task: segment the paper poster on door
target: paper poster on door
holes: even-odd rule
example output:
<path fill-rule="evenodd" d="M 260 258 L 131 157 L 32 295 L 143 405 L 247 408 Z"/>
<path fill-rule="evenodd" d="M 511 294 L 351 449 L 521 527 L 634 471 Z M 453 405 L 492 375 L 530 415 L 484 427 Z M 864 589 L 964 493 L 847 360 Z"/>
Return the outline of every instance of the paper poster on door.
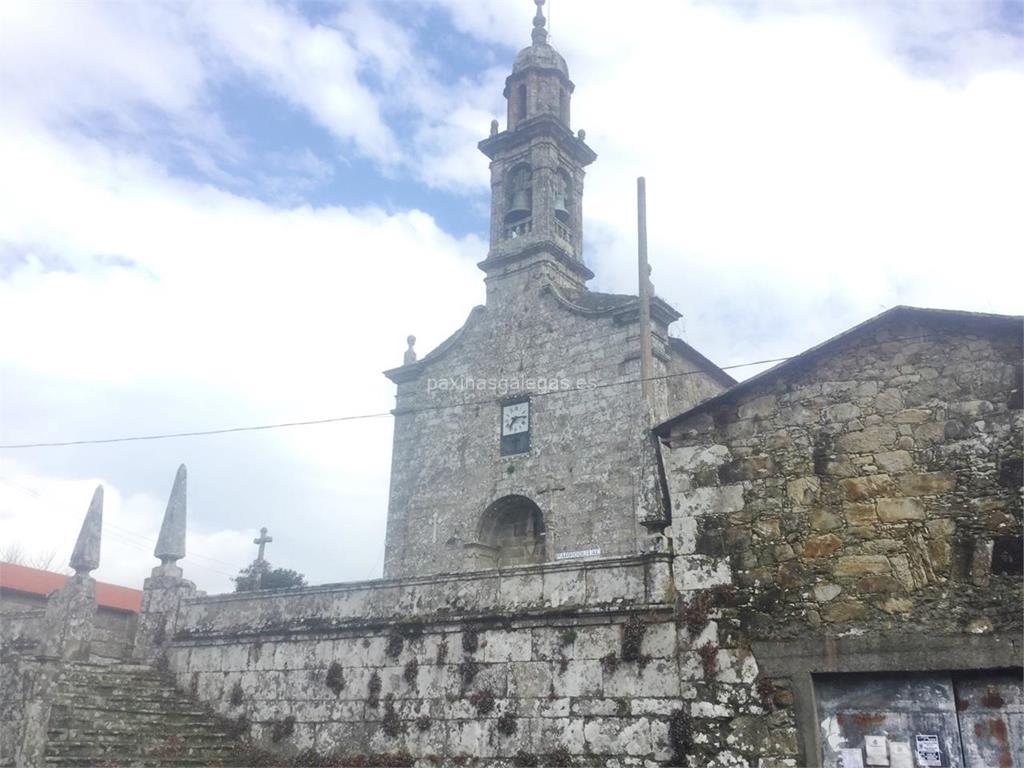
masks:
<path fill-rule="evenodd" d="M 889 746 L 890 752 L 890 768 L 914 768 L 913 753 L 909 742 L 891 742 Z"/>
<path fill-rule="evenodd" d="M 861 749 L 844 748 L 839 750 L 840 753 L 836 768 L 865 768 Z"/>
<path fill-rule="evenodd" d="M 887 738 L 883 735 L 865 735 L 864 742 L 866 757 L 865 762 L 867 766 L 889 766 L 889 762 L 887 744 Z"/>
<path fill-rule="evenodd" d="M 941 768 L 942 764 L 942 753 L 940 748 L 938 735 L 925 735 L 919 734 L 915 736 L 915 748 L 918 768 Z"/>

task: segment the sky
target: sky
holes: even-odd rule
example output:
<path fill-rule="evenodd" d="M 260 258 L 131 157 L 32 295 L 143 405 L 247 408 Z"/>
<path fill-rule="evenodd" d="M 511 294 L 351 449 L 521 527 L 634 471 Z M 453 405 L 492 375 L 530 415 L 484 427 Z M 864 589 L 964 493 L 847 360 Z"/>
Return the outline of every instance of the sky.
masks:
<path fill-rule="evenodd" d="M 528 0 L 385 0 L 309 3 L 233 2 L 6 2 L 0 6 L 0 446 L 194 431 L 389 411 L 395 388 L 380 372 L 399 364 L 410 333 L 421 356 L 458 328 L 485 293 L 477 263 L 487 254 L 488 160 L 475 149 L 494 117 L 504 125 L 503 83 L 517 50 L 528 44 L 534 5 Z M 584 248 L 596 291 L 635 292 L 635 177 L 647 178 L 650 254 L 656 291 L 684 314 L 671 330 L 723 366 L 795 354 L 898 303 L 1021 315 L 1024 136 L 1024 0 L 811 1 L 549 0 L 551 43 L 567 58 L 574 83 L 573 122 L 598 154 L 584 190 Z M 319 583 L 373 579 L 381 574 L 391 449 L 391 416 L 330 424 L 199 437 L 41 448 L 0 448 L 0 543 L 66 563 L 95 485 L 104 484 L 106 497 L 100 579 L 138 587 L 156 562 L 151 554 L 177 465 L 189 468 L 187 577 L 211 593 L 231 590 L 230 577 L 254 558 L 258 528 L 270 529 L 269 560 Z M 734 369 L 740 379 L 760 368 Z"/>

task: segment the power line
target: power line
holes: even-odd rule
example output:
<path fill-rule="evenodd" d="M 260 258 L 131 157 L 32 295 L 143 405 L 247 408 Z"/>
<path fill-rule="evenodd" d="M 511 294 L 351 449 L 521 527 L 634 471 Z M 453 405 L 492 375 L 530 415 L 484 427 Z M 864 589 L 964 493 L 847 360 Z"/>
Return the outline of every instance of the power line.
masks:
<path fill-rule="evenodd" d="M 149 546 L 154 546 L 156 541 L 148 536 L 116 525 L 111 523 L 105 523 L 104 525 L 117 531 L 123 536 L 130 536 L 135 538 Z M 231 563 L 199 553 L 190 551 L 188 556 L 197 558 L 232 568 L 236 567 L 236 564 Z"/>
<path fill-rule="evenodd" d="M 377 418 L 395 415 L 392 410 L 317 419 L 194 431 L 78 440 L 0 445 L 0 450 L 7 450 L 119 443 L 217 435 L 319 425 Z M 531 398 L 587 392 L 611 387 L 642 383 L 646 379 L 636 378 L 584 386 L 530 393 Z M 401 415 L 494 403 L 498 397 L 404 409 L 399 412 Z M 788 361 L 796 355 L 722 366 L 719 370 L 728 370 Z M 645 381 L 659 381 L 705 373 L 700 369 L 691 370 L 649 377 Z M 875 342 L 870 346 L 907 341 L 922 341 L 933 337 L 919 335 L 911 337 L 888 339 Z M 575 375 L 578 380 L 599 371 L 595 370 Z"/>
<path fill-rule="evenodd" d="M 217 429 L 81 440 L 0 445 L 1 450 L 87 445 L 182 438 L 268 430 L 335 423 L 384 417 L 393 415 L 393 411 L 385 411 L 300 421 L 284 422 Z M 534 393 L 531 397 L 539 397 L 577 392 L 588 392 L 596 389 L 640 383 L 643 379 L 637 378 L 582 387 L 577 387 Z M 403 414 L 479 405 L 494 402 L 493 398 L 483 399 L 415 408 L 403 409 Z M 790 359 L 786 357 L 725 366 L 720 369 L 727 370 L 782 361 Z M 647 381 L 656 381 L 703 373 L 700 369 L 650 377 Z M 590 371 L 574 378 L 584 378 Z"/>

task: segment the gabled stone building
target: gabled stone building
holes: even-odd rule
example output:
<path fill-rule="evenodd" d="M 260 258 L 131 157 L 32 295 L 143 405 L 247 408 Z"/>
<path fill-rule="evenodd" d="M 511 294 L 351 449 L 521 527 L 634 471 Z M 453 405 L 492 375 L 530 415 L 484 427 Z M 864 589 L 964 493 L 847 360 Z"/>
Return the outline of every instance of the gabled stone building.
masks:
<path fill-rule="evenodd" d="M 691 647 L 747 659 L 760 671 L 750 699 L 726 685 L 710 685 L 703 697 L 719 703 L 701 728 L 724 749 L 730 738 L 715 723 L 729 717 L 730 730 L 776 738 L 792 726 L 797 764 L 883 765 L 1000 766 L 1024 763 L 1024 696 L 1021 685 L 1022 441 L 1022 318 L 896 307 L 663 423 L 655 430 L 667 446 L 665 464 L 671 497 L 676 581 L 688 617 Z"/>

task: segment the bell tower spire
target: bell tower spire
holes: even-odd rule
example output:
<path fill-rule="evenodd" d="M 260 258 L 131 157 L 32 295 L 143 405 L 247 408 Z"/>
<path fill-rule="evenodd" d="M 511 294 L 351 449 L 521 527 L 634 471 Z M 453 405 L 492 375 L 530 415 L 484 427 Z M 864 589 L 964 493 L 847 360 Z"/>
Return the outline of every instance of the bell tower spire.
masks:
<path fill-rule="evenodd" d="M 479 148 L 490 160 L 492 196 L 490 246 L 487 258 L 478 266 L 487 273 L 488 297 L 500 292 L 504 277 L 536 264 L 545 272 L 546 279 L 570 290 L 581 290 L 593 274 L 582 261 L 582 198 L 584 170 L 597 156 L 585 143 L 583 130 L 575 136 L 570 127 L 570 104 L 574 89 L 565 60 L 549 43 L 543 10 L 544 0 L 534 0 L 537 7 L 531 36 L 532 44 L 518 53 L 503 92 L 507 102 L 507 129 L 499 132 L 493 123 L 491 136 L 479 143 Z"/>
<path fill-rule="evenodd" d="M 534 45 L 546 44 L 548 34 L 545 28 L 546 24 L 546 20 L 543 14 L 542 10 L 545 0 L 533 0 L 536 4 L 537 8 L 533 21 L 533 30 L 531 36 Z"/>

